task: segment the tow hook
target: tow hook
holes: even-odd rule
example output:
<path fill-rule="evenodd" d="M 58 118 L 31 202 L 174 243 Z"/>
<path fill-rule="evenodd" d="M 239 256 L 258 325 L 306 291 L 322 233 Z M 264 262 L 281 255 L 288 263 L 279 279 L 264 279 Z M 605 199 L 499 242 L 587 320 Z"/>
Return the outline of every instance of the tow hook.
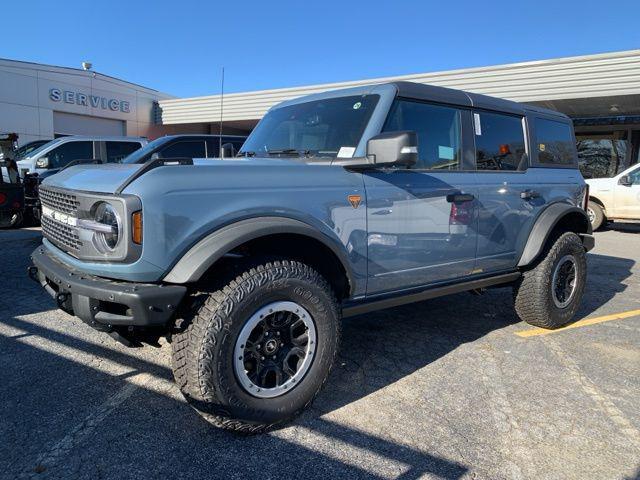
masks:
<path fill-rule="evenodd" d="M 38 269 L 37 267 L 32 265 L 27 268 L 28 275 L 30 279 L 34 281 L 39 283 L 38 274 Z"/>
<path fill-rule="evenodd" d="M 59 308 L 63 310 L 67 311 L 68 309 L 65 304 L 69 298 L 69 294 L 67 293 L 62 292 L 56 294 L 55 299 Z"/>

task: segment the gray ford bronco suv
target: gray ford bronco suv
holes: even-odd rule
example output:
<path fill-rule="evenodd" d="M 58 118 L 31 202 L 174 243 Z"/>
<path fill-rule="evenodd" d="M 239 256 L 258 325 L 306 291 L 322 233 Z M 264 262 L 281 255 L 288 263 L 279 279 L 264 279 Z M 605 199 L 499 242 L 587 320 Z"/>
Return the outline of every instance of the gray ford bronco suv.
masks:
<path fill-rule="evenodd" d="M 55 300 L 59 307 L 126 344 L 152 343 L 165 335 L 171 343 L 173 375 L 187 400 L 211 423 L 229 429 L 255 433 L 286 421 L 308 406 L 325 382 L 338 352 L 341 318 L 464 291 L 476 291 L 495 286 L 513 286 L 516 311 L 523 321 L 547 329 L 569 323 L 578 309 L 586 282 L 586 252 L 595 245 L 586 212 L 587 188 L 579 171 L 571 120 L 556 112 L 466 92 L 402 82 L 338 90 L 287 101 L 270 109 L 235 157 L 223 159 L 153 159 L 141 164 L 78 165 L 49 178 L 41 185 L 43 244 L 33 252 L 29 273 Z"/>

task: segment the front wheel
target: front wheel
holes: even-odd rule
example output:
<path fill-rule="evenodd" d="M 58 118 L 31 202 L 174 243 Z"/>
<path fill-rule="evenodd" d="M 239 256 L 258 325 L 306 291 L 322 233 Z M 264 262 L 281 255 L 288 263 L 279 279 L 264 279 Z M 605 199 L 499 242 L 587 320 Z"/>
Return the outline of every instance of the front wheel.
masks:
<path fill-rule="evenodd" d="M 558 237 L 547 249 L 535 267 L 523 273 L 522 277 L 514 289 L 515 305 L 516 312 L 522 320 L 532 325 L 543 328 L 552 329 L 560 327 L 570 322 L 578 310 L 584 291 L 586 280 L 586 253 L 579 236 L 572 232 L 566 232 Z"/>
<path fill-rule="evenodd" d="M 310 267 L 298 262 L 285 260 L 264 263 L 248 270 L 219 290 L 211 293 L 195 295 L 192 299 L 192 313 L 186 316 L 172 339 L 172 361 L 175 379 L 188 402 L 211 423 L 222 428 L 252 433 L 257 433 L 294 417 L 310 404 L 325 382 L 337 354 L 340 334 L 340 319 L 334 294 L 326 280 Z"/>

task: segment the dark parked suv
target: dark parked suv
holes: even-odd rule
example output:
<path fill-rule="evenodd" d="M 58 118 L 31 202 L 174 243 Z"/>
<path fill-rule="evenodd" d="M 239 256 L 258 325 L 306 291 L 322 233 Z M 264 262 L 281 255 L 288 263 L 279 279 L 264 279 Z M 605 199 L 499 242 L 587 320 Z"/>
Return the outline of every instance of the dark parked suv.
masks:
<path fill-rule="evenodd" d="M 215 158 L 220 157 L 220 147 L 225 146 L 229 149 L 232 156 L 240 149 L 247 138 L 243 136 L 231 135 L 203 135 L 183 134 L 181 135 L 169 135 L 160 137 L 123 159 L 121 163 L 143 163 L 151 159 L 162 158 Z"/>
<path fill-rule="evenodd" d="M 516 311 L 522 320 L 542 328 L 555 328 L 570 322 L 578 310 L 586 283 L 586 252 L 595 245 L 586 213 L 587 187 L 579 171 L 571 120 L 556 112 L 466 92 L 403 82 L 326 92 L 288 101 L 272 108 L 249 136 L 237 158 L 210 160 L 155 158 L 141 164 L 72 166 L 42 184 L 44 242 L 33 253 L 30 274 L 56 301 L 59 307 L 128 345 L 166 334 L 172 342 L 172 365 L 176 381 L 189 403 L 214 425 L 255 433 L 284 422 L 308 406 L 325 382 L 338 352 L 342 318 L 439 296 L 501 285 L 513 287 Z M 430 311 L 423 304 L 424 318 L 428 323 Z"/>

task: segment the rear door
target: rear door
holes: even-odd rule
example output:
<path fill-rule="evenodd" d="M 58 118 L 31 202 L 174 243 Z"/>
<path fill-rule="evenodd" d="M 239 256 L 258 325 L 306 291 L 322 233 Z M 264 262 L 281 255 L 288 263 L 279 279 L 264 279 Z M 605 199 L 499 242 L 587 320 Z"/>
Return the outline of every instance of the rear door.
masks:
<path fill-rule="evenodd" d="M 471 274 L 475 264 L 476 242 L 475 220 L 476 212 L 474 173 L 464 171 L 464 156 L 469 153 L 464 138 L 470 127 L 470 111 L 461 108 L 406 99 L 397 99 L 382 130 L 387 131 L 414 130 L 418 136 L 419 163 L 411 169 L 379 169 L 366 172 L 364 178 L 367 195 L 368 246 L 368 295 L 388 292 L 461 278 Z"/>
<path fill-rule="evenodd" d="M 529 165 L 529 147 L 525 133 L 526 129 L 526 121 L 524 115 L 502 113 L 480 110 L 474 111 L 474 133 L 476 158 L 479 218 L 478 223 L 478 240 L 476 269 L 478 273 L 495 272 L 512 269 L 516 266 L 536 217 L 545 204 L 545 199 L 539 189 L 540 179 Z"/>

